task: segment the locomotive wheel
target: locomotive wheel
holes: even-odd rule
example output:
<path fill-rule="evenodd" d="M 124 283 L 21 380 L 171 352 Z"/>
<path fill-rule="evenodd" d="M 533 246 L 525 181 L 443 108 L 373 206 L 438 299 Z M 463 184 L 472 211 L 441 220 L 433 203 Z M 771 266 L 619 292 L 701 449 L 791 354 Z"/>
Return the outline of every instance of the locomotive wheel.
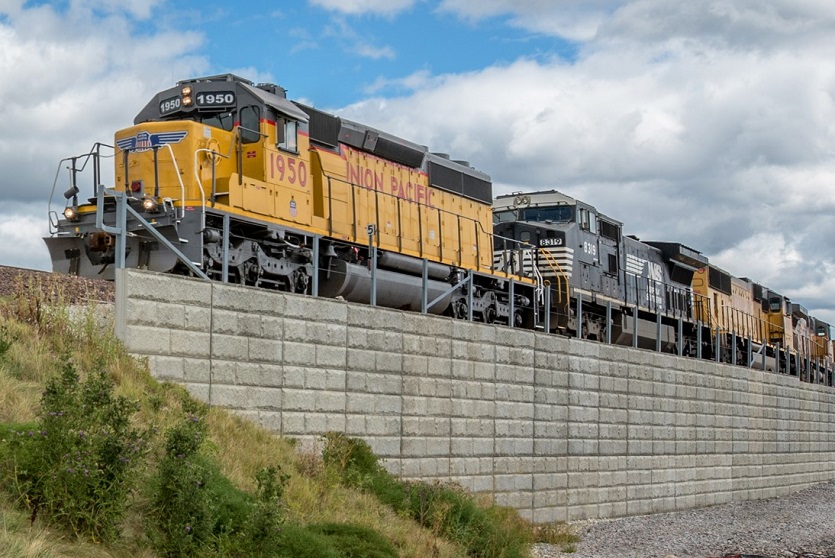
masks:
<path fill-rule="evenodd" d="M 459 299 L 461 300 L 456 301 L 451 305 L 452 313 L 453 317 L 457 319 L 465 319 L 468 314 L 468 307 L 466 303 L 463 299 Z"/>
<path fill-rule="evenodd" d="M 308 287 L 309 281 L 309 277 L 304 271 L 300 270 L 294 273 L 294 292 L 301 293 L 306 293 Z"/>
<path fill-rule="evenodd" d="M 483 319 L 485 323 L 490 324 L 494 323 L 496 316 L 496 312 L 495 307 L 489 306 L 484 309 L 483 313 Z"/>

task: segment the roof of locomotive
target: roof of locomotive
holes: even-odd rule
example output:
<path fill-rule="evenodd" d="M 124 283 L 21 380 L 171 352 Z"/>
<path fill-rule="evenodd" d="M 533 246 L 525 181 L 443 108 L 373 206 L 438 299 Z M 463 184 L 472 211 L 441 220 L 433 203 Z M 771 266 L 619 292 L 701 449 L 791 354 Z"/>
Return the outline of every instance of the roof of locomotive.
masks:
<path fill-rule="evenodd" d="M 427 147 L 364 124 L 340 117 L 300 103 L 295 104 L 310 117 L 309 131 L 311 140 L 329 149 L 338 149 L 339 144 L 345 144 L 408 167 L 425 170 L 432 185 L 447 191 L 453 192 L 486 204 L 492 204 L 492 183 L 489 175 L 472 167 L 464 161 L 454 161 L 444 154 L 430 152 Z"/>
<path fill-rule="evenodd" d="M 600 212 L 593 206 L 556 190 L 550 190 L 546 191 L 524 192 L 516 192 L 497 196 L 493 203 L 493 211 L 499 211 L 545 206 L 566 205 L 586 209 L 608 222 L 618 226 L 623 227 L 623 223 Z"/>
<path fill-rule="evenodd" d="M 222 74 L 213 76 L 199 77 L 178 81 L 174 87 L 158 92 L 135 117 L 134 124 L 155 120 L 161 117 L 159 106 L 161 101 L 181 95 L 183 87 L 201 85 L 201 89 L 208 88 L 211 92 L 227 91 L 232 87 L 238 88 L 258 102 L 273 108 L 279 113 L 302 122 L 308 122 L 308 116 L 294 104 L 286 99 L 286 89 L 273 84 L 255 84 L 249 80 L 233 74 Z M 199 111 L 198 107 L 193 106 L 187 109 L 180 109 L 186 112 Z"/>
<path fill-rule="evenodd" d="M 265 83 L 257 84 L 234 74 L 221 74 L 211 76 L 192 78 L 177 82 L 176 86 L 157 93 L 139 113 L 134 120 L 134 124 L 161 119 L 160 102 L 181 96 L 185 86 L 199 86 L 202 91 L 226 92 L 234 86 L 237 93 L 250 97 L 252 101 L 262 103 L 282 114 L 305 124 L 311 140 L 322 146 L 338 149 L 338 145 L 342 143 L 409 167 L 426 171 L 432 186 L 467 197 L 488 205 L 492 203 L 492 183 L 489 175 L 470 166 L 468 162 L 450 160 L 447 155 L 429 152 L 427 147 L 360 123 L 345 119 L 287 99 L 285 89 L 279 85 Z M 200 109 L 195 106 L 180 110 L 187 114 Z"/>

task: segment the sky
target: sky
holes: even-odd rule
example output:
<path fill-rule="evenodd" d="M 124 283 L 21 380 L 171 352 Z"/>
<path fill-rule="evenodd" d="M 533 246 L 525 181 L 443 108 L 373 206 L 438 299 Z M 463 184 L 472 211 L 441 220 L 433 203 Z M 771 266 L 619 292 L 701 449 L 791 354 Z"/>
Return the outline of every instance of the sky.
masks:
<path fill-rule="evenodd" d="M 701 252 L 732 275 L 748 277 L 786 295 L 835 326 L 835 3 L 830 0 L 349 0 L 250 1 L 242 8 L 209 0 L 89 0 L 43 1 L 0 0 L 0 264 L 50 270 L 49 256 L 41 237 L 48 235 L 48 202 L 57 175 L 55 202 L 61 210 L 67 175 L 58 169 L 61 158 L 86 153 L 95 141 L 109 142 L 157 92 L 187 78 L 232 72 L 256 82 L 279 83 L 288 89 L 288 96 L 463 159 L 492 176 L 495 194 L 556 189 L 593 205 L 643 240 L 678 241 Z"/>

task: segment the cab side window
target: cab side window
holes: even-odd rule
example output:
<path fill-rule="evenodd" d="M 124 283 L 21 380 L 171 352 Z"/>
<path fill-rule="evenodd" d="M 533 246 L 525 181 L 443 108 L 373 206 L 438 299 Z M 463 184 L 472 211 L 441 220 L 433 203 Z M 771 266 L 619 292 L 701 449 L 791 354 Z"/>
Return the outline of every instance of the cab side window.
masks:
<path fill-rule="evenodd" d="M 259 129 L 260 121 L 260 111 L 258 106 L 247 106 L 242 109 L 240 113 L 241 139 L 242 143 L 253 143 L 258 142 L 261 136 Z"/>
<path fill-rule="evenodd" d="M 580 224 L 581 228 L 588 231 L 593 234 L 597 234 L 597 215 L 584 208 L 581 208 L 579 212 Z"/>
<path fill-rule="evenodd" d="M 298 124 L 296 121 L 284 118 L 280 118 L 277 122 L 277 132 L 278 136 L 277 141 L 277 148 L 294 153 L 298 153 L 298 143 L 297 139 L 298 133 Z"/>

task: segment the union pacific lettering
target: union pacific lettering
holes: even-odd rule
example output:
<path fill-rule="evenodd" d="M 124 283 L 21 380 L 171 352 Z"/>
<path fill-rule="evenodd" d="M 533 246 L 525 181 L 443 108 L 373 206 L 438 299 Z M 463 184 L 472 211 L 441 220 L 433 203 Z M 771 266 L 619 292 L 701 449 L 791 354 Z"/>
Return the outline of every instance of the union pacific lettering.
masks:
<path fill-rule="evenodd" d="M 376 173 L 358 163 L 352 164 L 346 160 L 348 181 L 367 189 L 386 193 L 400 198 L 434 207 L 434 200 L 435 190 L 426 185 L 409 181 L 404 183 L 395 176 L 390 176 L 387 182 L 383 172 Z"/>

